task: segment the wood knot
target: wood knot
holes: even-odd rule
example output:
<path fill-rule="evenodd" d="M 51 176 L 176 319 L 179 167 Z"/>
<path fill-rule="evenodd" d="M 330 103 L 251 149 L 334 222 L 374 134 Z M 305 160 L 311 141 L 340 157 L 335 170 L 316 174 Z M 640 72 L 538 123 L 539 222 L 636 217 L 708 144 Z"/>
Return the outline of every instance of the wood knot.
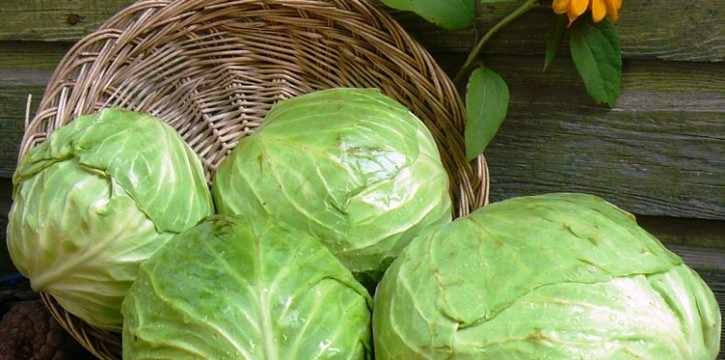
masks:
<path fill-rule="evenodd" d="M 81 15 L 73 13 L 74 14 L 69 14 L 67 18 L 67 22 L 71 25 L 75 25 L 79 23 L 83 20 L 83 17 Z"/>

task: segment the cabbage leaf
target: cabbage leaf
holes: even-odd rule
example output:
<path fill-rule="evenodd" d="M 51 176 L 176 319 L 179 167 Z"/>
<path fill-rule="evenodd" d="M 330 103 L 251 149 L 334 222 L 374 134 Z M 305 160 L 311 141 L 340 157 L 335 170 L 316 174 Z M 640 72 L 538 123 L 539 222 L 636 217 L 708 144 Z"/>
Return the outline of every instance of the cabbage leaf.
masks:
<path fill-rule="evenodd" d="M 344 266 L 316 239 L 307 234 L 279 222 L 235 216 L 218 215 L 175 237 L 141 266 L 140 274 L 123 305 L 125 319 L 123 337 L 124 358 L 143 359 L 169 358 L 236 359 L 369 359 L 371 355 L 371 334 L 370 325 L 372 298 Z"/>
<path fill-rule="evenodd" d="M 597 197 L 583 194 L 548 194 L 511 199 L 490 205 L 415 240 L 389 268 L 376 292 L 373 324 L 377 359 L 445 358 L 468 359 L 554 358 L 559 359 L 713 359 L 719 350 L 720 314 L 712 292 L 697 274 L 636 223 L 634 217 Z"/>
<path fill-rule="evenodd" d="M 362 282 L 377 281 L 390 263 L 414 236 L 430 227 L 451 222 L 451 204 L 448 175 L 442 164 L 436 144 L 427 128 L 404 106 L 374 89 L 337 88 L 302 95 L 277 103 L 267 115 L 263 124 L 251 135 L 242 139 L 234 150 L 220 165 L 213 180 L 212 193 L 219 213 L 259 217 L 269 216 L 316 235 Z"/>
<path fill-rule="evenodd" d="M 63 308 L 92 325 L 120 332 L 122 325 L 120 306 L 128 288 L 135 279 L 139 264 L 175 234 L 195 225 L 214 211 L 210 193 L 206 183 L 200 161 L 175 130 L 158 119 L 146 114 L 116 109 L 105 109 L 93 114 L 79 117 L 52 133 L 47 140 L 31 150 L 23 157 L 13 177 L 14 189 L 8 229 L 8 249 L 16 268 L 30 280 L 33 290 L 52 294 Z"/>

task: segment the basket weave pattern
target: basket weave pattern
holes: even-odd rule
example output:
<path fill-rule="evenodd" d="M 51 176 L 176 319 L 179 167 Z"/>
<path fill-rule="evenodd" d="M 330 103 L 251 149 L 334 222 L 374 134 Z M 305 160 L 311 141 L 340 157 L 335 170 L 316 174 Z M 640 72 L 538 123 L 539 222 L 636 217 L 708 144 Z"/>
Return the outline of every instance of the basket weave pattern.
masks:
<path fill-rule="evenodd" d="M 443 162 L 451 176 L 453 198 L 458 217 L 486 204 L 488 195 L 488 173 L 483 155 L 471 164 L 465 161 L 463 133 L 466 111 L 453 85 L 428 53 L 413 40 L 388 14 L 364 0 L 142 0 L 116 14 L 99 29 L 80 40 L 59 64 L 44 94 L 35 117 L 27 123 L 19 157 L 47 138 L 48 134 L 78 116 L 94 112 L 104 107 L 118 107 L 152 114 L 173 126 L 200 157 L 209 181 L 219 164 L 241 139 L 255 130 L 273 104 L 283 99 L 317 90 L 335 87 L 375 87 L 405 105 L 425 123 L 439 146 Z M 54 317 L 100 359 L 120 358 L 120 336 L 94 328 L 61 309 L 50 295 L 42 294 Z"/>

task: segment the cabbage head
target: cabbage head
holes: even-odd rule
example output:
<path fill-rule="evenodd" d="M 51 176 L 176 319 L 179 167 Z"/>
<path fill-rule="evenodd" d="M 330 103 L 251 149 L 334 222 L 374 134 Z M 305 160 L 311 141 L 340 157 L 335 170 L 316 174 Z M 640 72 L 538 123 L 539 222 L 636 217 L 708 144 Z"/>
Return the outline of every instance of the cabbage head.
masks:
<path fill-rule="evenodd" d="M 377 359 L 625 359 L 659 360 L 664 359 L 695 360 L 714 359 L 719 351 L 721 317 L 713 293 L 695 272 L 636 224 L 634 217 L 597 197 L 583 194 L 547 194 L 511 199 L 490 205 L 414 240 L 387 271 L 375 294 L 373 328 Z"/>
<path fill-rule="evenodd" d="M 199 159 L 172 127 L 149 115 L 117 109 L 105 109 L 93 114 L 79 117 L 52 133 L 48 139 L 25 154 L 14 175 L 13 205 L 10 211 L 7 242 L 11 257 L 18 270 L 30 279 L 33 290 L 52 294 L 63 308 L 92 325 L 115 331 L 122 329 L 121 303 L 137 273 L 138 266 L 173 235 L 191 227 L 214 212 L 211 197 Z"/>
<path fill-rule="evenodd" d="M 364 287 L 355 280 L 350 272 L 315 238 L 283 223 L 230 215 L 218 215 L 176 236 L 141 266 L 140 274 L 124 302 L 123 357 L 127 359 L 310 359 L 370 359 L 372 351 L 371 324 L 372 300 Z"/>
<path fill-rule="evenodd" d="M 432 136 L 424 124 L 404 106 L 375 89 L 336 88 L 311 93 L 281 101 L 274 106 L 258 129 L 251 135 L 241 140 L 235 149 L 220 165 L 213 181 L 212 192 L 219 214 L 242 214 L 249 217 L 270 216 L 316 235 L 362 282 L 377 281 L 390 263 L 418 232 L 431 226 L 451 223 L 451 200 L 449 194 L 449 179 Z"/>

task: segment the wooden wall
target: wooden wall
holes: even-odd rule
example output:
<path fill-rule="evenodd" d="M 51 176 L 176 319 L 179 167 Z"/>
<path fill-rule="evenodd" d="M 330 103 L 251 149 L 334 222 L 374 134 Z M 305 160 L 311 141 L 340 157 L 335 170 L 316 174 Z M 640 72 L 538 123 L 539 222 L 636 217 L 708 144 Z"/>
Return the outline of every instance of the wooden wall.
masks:
<path fill-rule="evenodd" d="M 702 274 L 720 298 L 721 306 L 725 305 L 725 134 L 723 126 L 725 108 L 725 0 L 624 0 L 618 28 L 624 56 L 622 93 L 614 109 L 595 105 L 585 92 L 566 51 L 562 51 L 548 71 L 542 72 L 545 43 L 553 18 L 548 8 L 537 9 L 516 21 L 491 43 L 483 61 L 504 77 L 510 87 L 511 101 L 508 118 L 486 154 L 491 172 L 492 201 L 523 195 L 560 191 L 595 193 L 636 214 L 642 224 Z M 127 0 L 30 0 L 0 2 L 0 209 L 3 228 L 11 201 L 11 181 L 22 132 L 28 95 L 32 93 L 31 118 L 53 69 L 74 42 L 133 1 Z M 477 30 L 443 31 L 410 14 L 390 11 L 401 23 L 451 73 L 455 72 L 479 36 L 513 7 L 509 1 L 481 7 Z M 5 255 L 0 255 L 0 274 L 13 270 Z"/>

